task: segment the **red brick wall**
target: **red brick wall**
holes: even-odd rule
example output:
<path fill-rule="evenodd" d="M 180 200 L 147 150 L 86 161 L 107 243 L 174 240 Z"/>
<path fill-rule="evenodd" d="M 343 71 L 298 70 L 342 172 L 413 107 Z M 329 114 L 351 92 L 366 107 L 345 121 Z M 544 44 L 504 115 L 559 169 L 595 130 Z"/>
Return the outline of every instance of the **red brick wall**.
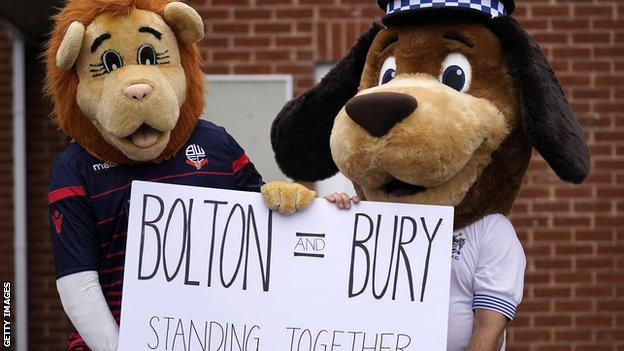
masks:
<path fill-rule="evenodd" d="M 528 256 L 525 299 L 511 328 L 509 349 L 538 351 L 624 350 L 624 243 L 624 100 L 624 5 L 623 1 L 587 0 L 518 0 L 517 17 L 542 45 L 551 59 L 583 126 L 593 152 L 592 175 L 583 186 L 573 187 L 559 182 L 539 156 L 535 157 L 523 191 L 512 216 Z M 229 74 L 293 74 L 297 93 L 311 86 L 314 80 L 314 65 L 320 61 L 334 61 L 347 51 L 354 39 L 381 13 L 371 0 L 189 0 L 205 19 L 207 35 L 202 44 L 202 52 L 206 60 L 208 73 Z M 29 88 L 28 135 L 29 169 L 29 260 L 31 311 L 30 343 L 33 350 L 57 350 L 63 346 L 68 324 L 61 310 L 55 290 L 47 227 L 46 192 L 50 161 L 68 141 L 57 133 L 47 118 L 48 110 L 41 99 L 41 67 L 31 51 L 28 75 Z M 10 119 L 10 110 L 5 105 L 5 84 L 0 84 L 0 124 Z M 4 208 L 5 170 L 11 168 L 1 147 L 0 190 Z M 9 129 L 3 123 L 0 127 L 0 145 L 6 145 L 4 131 Z M 5 56 L 0 56 L 0 73 L 6 68 Z M 11 229 L 2 227 L 1 236 Z M 0 47 L 5 42 L 0 31 Z M 4 82 L 6 74 L 0 74 L 0 81 Z M 0 219 L 3 226 L 11 222 Z"/>
<path fill-rule="evenodd" d="M 589 141 L 593 157 L 591 175 L 583 186 L 576 187 L 559 182 L 540 157 L 535 157 L 512 217 L 528 255 L 525 298 L 510 336 L 514 350 L 624 350 L 624 243 L 624 111 L 624 3 L 620 1 L 559 1 L 555 2 L 523 1 L 516 14 L 542 46 L 550 58 Z"/>
<path fill-rule="evenodd" d="M 295 92 L 300 92 L 314 84 L 314 71 L 315 63 L 336 60 L 345 54 L 359 34 L 371 25 L 373 18 L 382 14 L 373 1 L 351 0 L 345 1 L 323 0 L 194 0 L 188 2 L 200 12 L 205 21 L 206 36 L 202 44 L 202 52 L 206 60 L 207 73 L 214 74 L 292 74 L 295 79 Z"/>

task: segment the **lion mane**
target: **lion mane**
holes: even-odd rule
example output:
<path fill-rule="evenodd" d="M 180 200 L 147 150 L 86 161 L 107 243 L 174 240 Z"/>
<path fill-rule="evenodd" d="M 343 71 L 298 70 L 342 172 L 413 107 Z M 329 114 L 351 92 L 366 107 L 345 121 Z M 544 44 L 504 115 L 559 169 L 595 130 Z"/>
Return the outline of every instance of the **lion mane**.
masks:
<path fill-rule="evenodd" d="M 136 163 L 107 142 L 88 118 L 83 115 L 77 103 L 77 90 L 79 79 L 75 69 L 63 70 L 56 66 L 56 54 L 71 22 L 78 21 L 87 26 L 101 14 L 110 13 L 114 16 L 128 15 L 132 10 L 137 9 L 154 12 L 164 18 L 164 8 L 172 0 L 80 0 L 78 1 L 69 1 L 66 5 L 54 18 L 54 26 L 45 53 L 46 70 L 45 93 L 53 102 L 53 119 L 60 129 L 77 142 L 92 155 L 104 161 L 117 164 L 131 164 Z M 180 109 L 180 116 L 176 126 L 172 131 L 170 140 L 166 148 L 159 157 L 151 162 L 161 162 L 170 158 L 182 147 L 195 128 L 196 123 L 204 108 L 202 59 L 197 44 L 185 44 L 178 39 L 181 62 L 187 82 L 186 99 Z"/>

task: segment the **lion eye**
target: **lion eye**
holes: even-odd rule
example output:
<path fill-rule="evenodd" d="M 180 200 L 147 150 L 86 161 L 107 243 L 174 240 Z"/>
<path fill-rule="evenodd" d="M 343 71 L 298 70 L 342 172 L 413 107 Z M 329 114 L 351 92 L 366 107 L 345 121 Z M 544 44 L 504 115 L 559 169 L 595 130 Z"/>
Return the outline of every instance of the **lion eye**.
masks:
<path fill-rule="evenodd" d="M 110 73 L 123 66 L 123 61 L 119 53 L 113 50 L 108 50 L 102 54 L 102 61 L 105 69 L 107 73 Z"/>
<path fill-rule="evenodd" d="M 154 48 L 149 44 L 143 44 L 139 49 L 137 55 L 137 61 L 139 64 L 146 65 L 155 65 L 156 63 L 156 54 Z"/>

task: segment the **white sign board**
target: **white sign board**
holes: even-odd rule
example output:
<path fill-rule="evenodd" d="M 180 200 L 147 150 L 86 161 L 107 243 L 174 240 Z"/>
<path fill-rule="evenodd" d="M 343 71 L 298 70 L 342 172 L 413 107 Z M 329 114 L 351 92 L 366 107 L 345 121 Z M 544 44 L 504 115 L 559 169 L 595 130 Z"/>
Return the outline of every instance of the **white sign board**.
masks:
<path fill-rule="evenodd" d="M 125 266 L 119 350 L 302 351 L 383 351 L 446 350 L 453 216 L 453 209 L 449 207 L 391 204 L 364 202 L 347 211 L 340 211 L 324 200 L 316 200 L 309 209 L 288 217 L 267 210 L 260 194 L 224 190 L 142 182 L 133 182 Z"/>

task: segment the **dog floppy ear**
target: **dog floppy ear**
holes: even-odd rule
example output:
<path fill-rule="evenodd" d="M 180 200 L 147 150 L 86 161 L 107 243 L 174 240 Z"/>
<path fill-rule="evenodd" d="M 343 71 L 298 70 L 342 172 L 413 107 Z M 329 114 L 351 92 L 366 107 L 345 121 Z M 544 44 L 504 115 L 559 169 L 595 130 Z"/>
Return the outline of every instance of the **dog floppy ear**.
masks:
<path fill-rule="evenodd" d="M 83 24 L 77 21 L 73 21 L 70 25 L 67 30 L 56 54 L 56 63 L 57 67 L 64 70 L 68 70 L 73 67 L 81 49 L 85 32 L 85 28 Z"/>
<path fill-rule="evenodd" d="M 521 113 L 521 125 L 529 141 L 538 151 L 562 180 L 580 184 L 588 176 L 590 165 L 590 153 L 581 129 L 571 110 L 570 106 L 558 81 L 549 63 L 537 44 L 520 26 L 516 20 L 509 16 L 504 16 L 491 20 L 489 27 L 499 38 L 512 76 L 518 90 Z"/>
<path fill-rule="evenodd" d="M 204 25 L 201 16 L 191 7 L 181 2 L 171 2 L 165 7 L 164 14 L 164 18 L 168 25 L 171 26 L 176 35 L 183 43 L 188 44 L 199 42 L 204 37 Z"/>
<path fill-rule="evenodd" d="M 357 94 L 367 55 L 375 37 L 383 27 L 375 24 L 361 36 L 347 54 L 330 71 L 317 85 L 289 102 L 278 115 L 273 123 L 271 133 L 271 140 L 277 163 L 285 175 L 299 181 L 316 181 L 328 178 L 335 174 L 338 170 L 332 158 L 329 142 L 334 120 L 347 101 Z"/>

